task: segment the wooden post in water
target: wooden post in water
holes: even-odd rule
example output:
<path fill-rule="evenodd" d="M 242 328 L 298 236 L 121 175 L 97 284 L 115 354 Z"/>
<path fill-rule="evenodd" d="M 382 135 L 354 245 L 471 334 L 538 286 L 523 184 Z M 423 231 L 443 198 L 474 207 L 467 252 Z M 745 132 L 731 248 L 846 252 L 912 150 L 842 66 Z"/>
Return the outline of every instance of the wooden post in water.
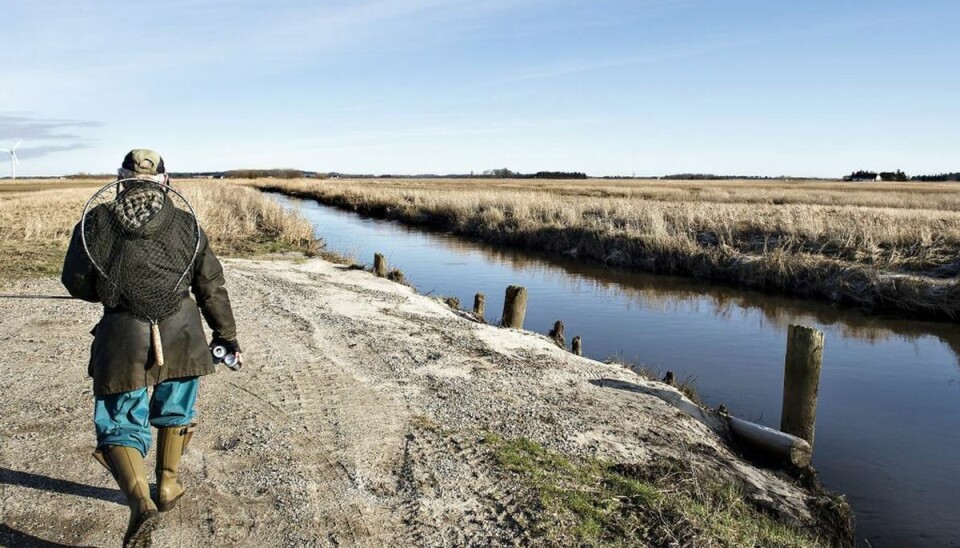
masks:
<path fill-rule="evenodd" d="M 548 336 L 561 348 L 565 348 L 564 325 L 561 320 L 557 320 L 554 325 L 553 329 L 549 332 Z"/>
<path fill-rule="evenodd" d="M 675 376 L 674 372 L 670 371 L 667 371 L 663 379 L 662 380 L 664 383 L 669 385 L 674 386 L 676 385 Z"/>
<path fill-rule="evenodd" d="M 815 425 L 818 389 L 824 342 L 824 334 L 816 329 L 799 325 L 789 325 L 788 330 L 785 367 L 782 412 L 780 430 L 809 442 L 812 450 L 814 443 Z"/>
<path fill-rule="evenodd" d="M 572 340 L 572 346 L 571 350 L 574 354 L 578 356 L 582 356 L 582 340 L 580 336 L 575 336 Z"/>
<path fill-rule="evenodd" d="M 386 277 L 387 273 L 387 263 L 384 255 L 379 253 L 375 253 L 374 262 L 374 272 L 377 277 Z"/>
<path fill-rule="evenodd" d="M 522 329 L 525 316 L 527 301 L 527 291 L 525 287 L 512 285 L 507 287 L 501 324 L 504 327 Z"/>
<path fill-rule="evenodd" d="M 481 292 L 475 295 L 473 310 L 474 315 L 480 319 L 484 319 L 485 307 L 485 294 Z"/>

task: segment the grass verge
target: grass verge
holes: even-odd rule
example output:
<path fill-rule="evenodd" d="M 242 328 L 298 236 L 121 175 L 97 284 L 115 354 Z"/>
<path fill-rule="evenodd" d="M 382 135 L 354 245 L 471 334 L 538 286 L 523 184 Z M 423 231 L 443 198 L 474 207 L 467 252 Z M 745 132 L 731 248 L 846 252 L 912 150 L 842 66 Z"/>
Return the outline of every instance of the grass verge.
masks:
<path fill-rule="evenodd" d="M 498 467 L 515 476 L 528 495 L 530 508 L 528 528 L 531 534 L 551 545 L 566 546 L 744 546 L 789 547 L 827 546 L 839 543 L 828 536 L 821 537 L 781 523 L 749 502 L 735 486 L 697 475 L 681 463 L 665 460 L 644 469 L 591 458 L 570 458 L 524 438 L 509 440 L 490 434 L 484 440 L 492 448 Z M 833 524 L 824 516 L 819 516 L 829 529 Z"/>

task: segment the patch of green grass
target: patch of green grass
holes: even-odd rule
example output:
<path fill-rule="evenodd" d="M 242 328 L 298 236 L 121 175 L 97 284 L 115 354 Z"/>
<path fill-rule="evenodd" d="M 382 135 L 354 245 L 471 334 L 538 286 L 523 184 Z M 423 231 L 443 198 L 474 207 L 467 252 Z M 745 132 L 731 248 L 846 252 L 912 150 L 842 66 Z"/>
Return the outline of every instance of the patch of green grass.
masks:
<path fill-rule="evenodd" d="M 552 545 L 579 546 L 743 546 L 800 547 L 826 545 L 823 541 L 776 521 L 750 504 L 735 486 L 698 477 L 678 463 L 667 461 L 642 470 L 631 466 L 621 466 L 600 459 L 570 458 L 524 438 L 509 440 L 490 434 L 483 439 L 492 449 L 499 467 L 516 476 L 529 495 L 532 534 Z"/>
<path fill-rule="evenodd" d="M 355 258 L 351 255 L 343 254 L 321 247 L 317 255 L 322 259 L 331 263 L 353 267 L 359 269 L 363 269 L 362 265 L 358 265 Z"/>
<path fill-rule="evenodd" d="M 397 283 L 406 285 L 410 285 L 406 279 L 403 271 L 397 268 L 398 269 L 393 269 L 387 272 L 387 279 L 393 281 Z"/>
<path fill-rule="evenodd" d="M 0 247 L 0 281 L 44 277 L 59 277 L 60 275 L 66 250 L 66 242 L 52 241 L 36 241 L 32 242 L 14 241 L 2 241 Z"/>

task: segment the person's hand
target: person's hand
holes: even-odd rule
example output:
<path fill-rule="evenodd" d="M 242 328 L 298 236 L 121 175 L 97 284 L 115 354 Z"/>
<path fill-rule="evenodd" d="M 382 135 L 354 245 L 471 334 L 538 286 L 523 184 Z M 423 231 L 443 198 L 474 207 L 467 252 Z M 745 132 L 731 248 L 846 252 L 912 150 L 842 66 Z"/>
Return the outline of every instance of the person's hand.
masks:
<path fill-rule="evenodd" d="M 228 365 L 226 366 L 233 370 L 239 370 L 243 363 L 243 356 L 239 345 L 236 340 L 228 340 L 220 338 L 215 338 L 210 345 L 211 349 L 217 346 L 221 346 L 227 351 L 227 355 L 231 354 L 235 357 L 235 361 L 232 366 Z M 226 365 L 226 361 L 222 362 Z"/>

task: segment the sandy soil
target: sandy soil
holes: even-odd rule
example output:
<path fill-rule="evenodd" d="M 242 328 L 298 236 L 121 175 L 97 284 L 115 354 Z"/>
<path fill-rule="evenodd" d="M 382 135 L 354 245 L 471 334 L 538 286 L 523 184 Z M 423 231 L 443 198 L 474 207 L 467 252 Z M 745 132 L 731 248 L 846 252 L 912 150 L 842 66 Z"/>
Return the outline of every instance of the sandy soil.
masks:
<path fill-rule="evenodd" d="M 641 464 L 661 455 L 681 459 L 694 467 L 743 484 L 749 495 L 797 524 L 810 524 L 809 495 L 792 485 L 735 457 L 711 427 L 716 419 L 701 413 L 696 419 L 678 409 L 690 404 L 670 386 L 644 380 L 627 369 L 573 356 L 539 335 L 478 324 L 435 299 L 416 295 L 411 288 L 318 260 L 303 263 L 227 261 L 227 276 L 247 363 L 241 372 L 222 371 L 203 380 L 198 408 L 200 425 L 181 466 L 188 493 L 155 535 L 155 546 L 366 546 L 527 544 L 528 540 L 515 526 L 520 513 L 512 480 L 498 471 L 480 438 L 488 430 L 508 437 L 525 436 L 565 453 L 601 456 Z M 99 317 L 100 308 L 79 301 L 0 301 L 0 537 L 0 544 L 12 546 L 118 546 L 129 513 L 111 477 L 89 455 L 93 448 L 91 383 L 85 376 L 89 330 Z M 55 280 L 21 282 L 14 291 L 62 293 Z"/>

